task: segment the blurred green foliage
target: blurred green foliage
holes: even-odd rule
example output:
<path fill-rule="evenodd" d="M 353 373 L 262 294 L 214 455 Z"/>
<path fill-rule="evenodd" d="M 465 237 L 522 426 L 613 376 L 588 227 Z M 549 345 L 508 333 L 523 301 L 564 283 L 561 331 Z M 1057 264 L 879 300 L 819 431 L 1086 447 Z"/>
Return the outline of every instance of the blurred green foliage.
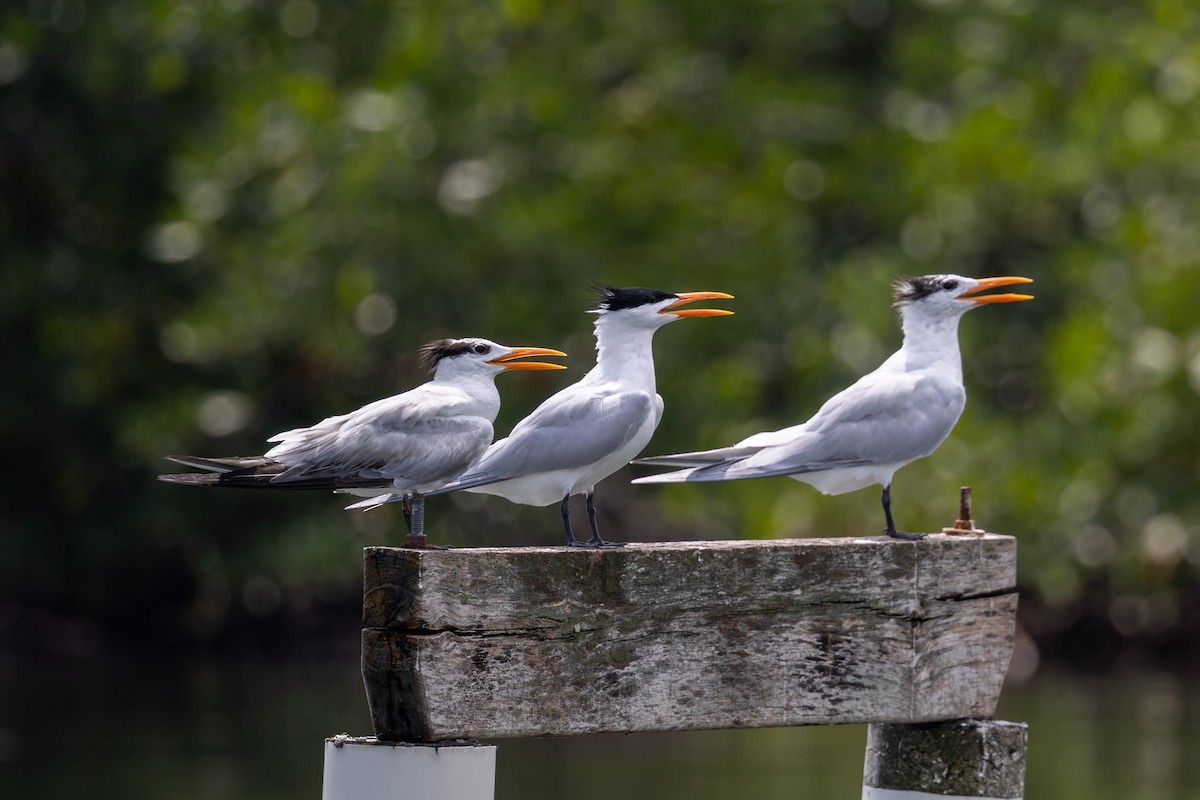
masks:
<path fill-rule="evenodd" d="M 1069 615 L 1096 603 L 1122 635 L 1169 632 L 1196 603 L 1200 554 L 1200 328 L 1195 311 L 1200 292 L 1200 18 L 1187 0 L 1080 3 L 851 0 L 552 3 L 528 0 L 316 4 L 311 0 L 29 0 L 0 8 L 0 315 L 9 388 L 0 395 L 0 429 L 9 459 L 0 514 L 0 585 L 9 602 L 131 625 L 162 640 L 210 638 L 238 620 L 357 600 L 358 545 L 397 540 L 399 514 L 345 515 L 337 498 L 196 493 L 153 482 L 167 452 L 262 453 L 265 437 L 415 385 L 415 349 L 430 338 L 463 334 L 566 349 L 571 372 L 501 377 L 501 431 L 591 364 L 589 282 L 733 292 L 735 317 L 674 325 L 658 334 L 659 389 L 668 407 L 651 452 L 723 445 L 753 431 L 795 423 L 894 349 L 900 338 L 887 293 L 895 275 L 944 271 L 1032 276 L 1037 302 L 972 313 L 962 328 L 969 407 L 940 452 L 899 472 L 893 491 L 900 525 L 935 530 L 955 518 L 958 485 L 973 485 L 979 524 L 1019 536 L 1026 595 Z M 632 488 L 628 469 L 600 486 L 601 515 L 614 538 L 847 535 L 881 528 L 876 491 L 829 498 L 785 479 L 705 487 Z M 557 543 L 558 514 L 468 495 L 430 503 L 432 539 L 457 543 Z"/>

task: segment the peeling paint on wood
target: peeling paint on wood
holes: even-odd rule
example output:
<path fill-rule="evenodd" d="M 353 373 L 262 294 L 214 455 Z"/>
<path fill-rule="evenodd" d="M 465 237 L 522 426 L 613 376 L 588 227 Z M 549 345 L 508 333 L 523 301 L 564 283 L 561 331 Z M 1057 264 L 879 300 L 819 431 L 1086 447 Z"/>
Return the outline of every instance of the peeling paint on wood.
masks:
<path fill-rule="evenodd" d="M 382 740 L 407 741 L 628 731 L 874 722 L 920 722 L 992 714 L 1011 653 L 1015 627 L 1015 539 L 988 534 L 978 538 L 932 536 L 918 543 L 874 538 L 637 544 L 601 551 L 570 548 L 485 548 L 441 551 L 367 547 L 365 553 L 363 673 L 376 734 Z"/>

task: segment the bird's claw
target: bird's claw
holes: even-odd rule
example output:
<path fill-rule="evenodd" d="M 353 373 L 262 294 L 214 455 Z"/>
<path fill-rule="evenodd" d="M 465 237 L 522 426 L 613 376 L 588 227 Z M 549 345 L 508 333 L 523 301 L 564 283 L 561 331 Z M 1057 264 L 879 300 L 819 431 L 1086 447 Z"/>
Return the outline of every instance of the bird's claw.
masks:
<path fill-rule="evenodd" d="M 910 533 L 892 529 L 885 530 L 885 532 L 888 537 L 905 541 L 919 541 L 926 538 L 928 534 L 918 533 Z"/>
<path fill-rule="evenodd" d="M 599 539 L 580 540 L 572 539 L 566 545 L 570 547 L 591 548 L 597 549 L 606 548 L 617 548 L 624 547 L 626 543 L 622 542 L 616 542 Z"/>

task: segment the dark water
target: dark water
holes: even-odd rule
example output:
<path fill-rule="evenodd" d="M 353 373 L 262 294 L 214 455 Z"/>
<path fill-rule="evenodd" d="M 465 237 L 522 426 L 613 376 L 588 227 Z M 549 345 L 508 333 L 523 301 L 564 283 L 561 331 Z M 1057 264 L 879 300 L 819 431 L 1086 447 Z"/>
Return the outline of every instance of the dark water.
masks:
<path fill-rule="evenodd" d="M 323 738 L 341 732 L 367 734 L 370 728 L 355 662 L 348 659 L 321 663 L 48 661 L 0 659 L 0 796 L 15 798 L 167 798 L 292 799 L 320 797 Z M 499 742 L 498 800 L 612 800 L 617 797 L 710 799 L 745 798 L 859 798 L 865 726 L 621 735 Z M 1027 684 L 1006 689 L 998 717 L 1031 723 L 1026 798 L 1062 800 L 1200 800 L 1200 676 L 1157 672 L 1128 672 L 1098 677 L 1043 671 Z"/>

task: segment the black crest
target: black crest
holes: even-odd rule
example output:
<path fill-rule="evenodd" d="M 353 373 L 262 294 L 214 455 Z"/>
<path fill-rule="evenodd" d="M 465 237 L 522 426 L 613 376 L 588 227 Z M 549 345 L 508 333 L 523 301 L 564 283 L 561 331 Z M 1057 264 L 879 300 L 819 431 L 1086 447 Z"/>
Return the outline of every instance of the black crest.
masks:
<path fill-rule="evenodd" d="M 447 338 L 429 342 L 422 347 L 419 353 L 419 363 L 422 369 L 432 372 L 443 359 L 460 355 L 470 352 L 481 343 L 468 339 L 451 339 Z"/>
<path fill-rule="evenodd" d="M 656 289 L 635 287 L 629 288 L 621 288 L 605 285 L 597 285 L 593 287 L 600 298 L 596 310 L 611 311 L 633 308 L 644 305 L 656 303 L 675 298 L 674 294 Z"/>
<path fill-rule="evenodd" d="M 899 306 L 919 300 L 945 288 L 945 277 L 938 275 L 929 275 L 916 277 L 900 277 L 893 285 L 893 297 L 894 305 Z"/>

